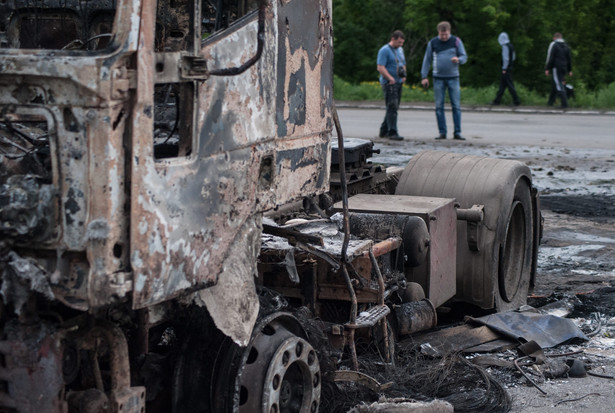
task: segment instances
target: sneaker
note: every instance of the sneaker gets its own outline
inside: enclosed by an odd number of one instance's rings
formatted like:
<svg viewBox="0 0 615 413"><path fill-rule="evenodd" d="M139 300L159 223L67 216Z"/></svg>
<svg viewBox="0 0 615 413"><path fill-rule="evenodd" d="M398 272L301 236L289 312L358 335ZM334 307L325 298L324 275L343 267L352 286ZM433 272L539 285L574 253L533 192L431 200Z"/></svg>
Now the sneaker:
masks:
<svg viewBox="0 0 615 413"><path fill-rule="evenodd" d="M398 135L391 135L387 137L391 140L399 141L404 140L404 138Z"/></svg>
<svg viewBox="0 0 615 413"><path fill-rule="evenodd" d="M446 139L446 135L442 134L439 135L439 136L434 139L439 140Z"/></svg>
<svg viewBox="0 0 615 413"><path fill-rule="evenodd" d="M380 131L378 136L379 138L383 138L387 136L385 132L381 131Z"/></svg>
<svg viewBox="0 0 615 413"><path fill-rule="evenodd" d="M498 102L494 100L495 101L490 102L490 105L496 105L494 106L500 105L500 102Z"/></svg>
<svg viewBox="0 0 615 413"><path fill-rule="evenodd" d="M457 140L464 140L466 139L462 136L458 134L454 136L454 139Z"/></svg>

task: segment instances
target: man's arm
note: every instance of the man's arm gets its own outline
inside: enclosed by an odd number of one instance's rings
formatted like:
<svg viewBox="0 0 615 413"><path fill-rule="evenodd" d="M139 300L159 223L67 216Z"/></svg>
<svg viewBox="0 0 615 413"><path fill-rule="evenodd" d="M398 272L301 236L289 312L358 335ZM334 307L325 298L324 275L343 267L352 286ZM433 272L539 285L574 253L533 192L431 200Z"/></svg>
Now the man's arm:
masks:
<svg viewBox="0 0 615 413"><path fill-rule="evenodd" d="M468 58L462 41L458 36L456 39L457 44L456 45L457 47L458 59L457 63L461 64L465 64L466 63Z"/></svg>
<svg viewBox="0 0 615 413"><path fill-rule="evenodd" d="M510 55L509 47L507 44L503 45L502 46L502 70L504 74L508 68L510 62L509 61L509 53Z"/></svg>
<svg viewBox="0 0 615 413"><path fill-rule="evenodd" d="M545 71L548 72L552 69L553 61L552 63L553 57L553 52L552 54L553 47L555 42L551 42L548 48L546 61L545 62Z"/></svg>
<svg viewBox="0 0 615 413"><path fill-rule="evenodd" d="M384 65L377 65L377 70L389 83L390 84L395 84L395 79L388 71Z"/></svg>
<svg viewBox="0 0 615 413"><path fill-rule="evenodd" d="M423 60L421 71L421 76L422 82L421 82L424 87L428 87L429 85L429 81L427 78L431 65L431 60L432 52L431 41L429 41L427 45L427 46Z"/></svg>

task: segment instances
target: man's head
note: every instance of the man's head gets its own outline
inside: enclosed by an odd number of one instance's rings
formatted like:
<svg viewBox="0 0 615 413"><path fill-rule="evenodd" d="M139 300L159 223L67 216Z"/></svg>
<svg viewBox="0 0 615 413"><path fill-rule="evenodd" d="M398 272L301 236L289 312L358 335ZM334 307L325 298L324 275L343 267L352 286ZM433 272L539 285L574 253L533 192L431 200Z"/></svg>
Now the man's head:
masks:
<svg viewBox="0 0 615 413"><path fill-rule="evenodd" d="M393 48L397 48L403 46L405 39L403 32L399 30L395 30L391 35L391 39L389 43Z"/></svg>
<svg viewBox="0 0 615 413"><path fill-rule="evenodd" d="M446 21L441 21L443 22L438 23L437 27L438 35L439 39L444 42L448 40L450 37L450 32L451 28L450 23Z"/></svg>
<svg viewBox="0 0 615 413"><path fill-rule="evenodd" d="M553 36L554 41L555 40L560 39L562 39L562 34L558 32L556 32Z"/></svg>

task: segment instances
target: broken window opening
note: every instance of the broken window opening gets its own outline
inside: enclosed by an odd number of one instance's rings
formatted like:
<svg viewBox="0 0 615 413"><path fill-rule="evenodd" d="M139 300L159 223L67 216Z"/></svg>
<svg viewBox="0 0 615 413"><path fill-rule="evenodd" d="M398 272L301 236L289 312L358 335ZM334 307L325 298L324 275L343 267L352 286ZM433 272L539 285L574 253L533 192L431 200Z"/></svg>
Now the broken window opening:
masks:
<svg viewBox="0 0 615 413"><path fill-rule="evenodd" d="M0 184L5 183L8 178L15 175L33 175L42 183L48 184L52 182L52 169L49 133L49 128L45 119L41 117L27 117L29 118L11 119L5 118L0 120Z"/></svg>
<svg viewBox="0 0 615 413"><path fill-rule="evenodd" d="M194 12L194 5L191 1L185 0L159 0L157 4L155 47L156 52L167 52L188 50L193 43L191 40L193 36L191 20Z"/></svg>
<svg viewBox="0 0 615 413"><path fill-rule="evenodd" d="M229 27L236 21L242 17L258 9L258 0L203 0L202 5L202 38L204 39L217 32L225 29Z"/></svg>
<svg viewBox="0 0 615 413"><path fill-rule="evenodd" d="M164 79L155 85L154 94L154 137L153 142L155 159L175 158L188 156L192 153L193 145L193 113L195 93L195 86L193 81L184 82L173 76L165 77L167 70L173 72L173 68L165 67L165 58L157 59L155 73ZM162 56L166 53L187 51L192 48L194 35L193 24L193 19L195 4L187 0L159 0L157 6L155 46L156 52Z"/></svg>
<svg viewBox="0 0 615 413"><path fill-rule="evenodd" d="M192 152L192 104L194 93L194 87L193 82L187 83L168 83L156 85L155 90L154 139L154 157L158 159L189 156Z"/></svg>
<svg viewBox="0 0 615 413"><path fill-rule="evenodd" d="M84 50L88 51L103 50L110 46L113 35L112 31L116 5L114 0L107 0L92 2L83 2L79 0L44 0L40 3L23 0L17 0L5 4L4 21L0 22L0 47L5 48L29 49L68 50Z"/></svg>

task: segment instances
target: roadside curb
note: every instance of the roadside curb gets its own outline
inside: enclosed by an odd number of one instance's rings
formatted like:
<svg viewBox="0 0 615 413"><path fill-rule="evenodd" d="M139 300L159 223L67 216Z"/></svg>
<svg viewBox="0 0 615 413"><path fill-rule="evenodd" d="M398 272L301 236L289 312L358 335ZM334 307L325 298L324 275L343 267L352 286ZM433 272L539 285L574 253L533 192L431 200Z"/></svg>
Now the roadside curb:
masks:
<svg viewBox="0 0 615 413"><path fill-rule="evenodd" d="M479 112L509 113L546 114L562 115L563 114L586 115L596 115L615 116L615 111L611 110L587 110L571 108L564 109L553 107L546 108L542 107L522 106L507 106L503 105L491 106L490 105L484 106L461 105L462 111ZM368 101L339 101L334 103L337 108L352 109L368 109L385 110L384 104ZM415 110L434 111L434 104L421 103L402 103L398 110Z"/></svg>

